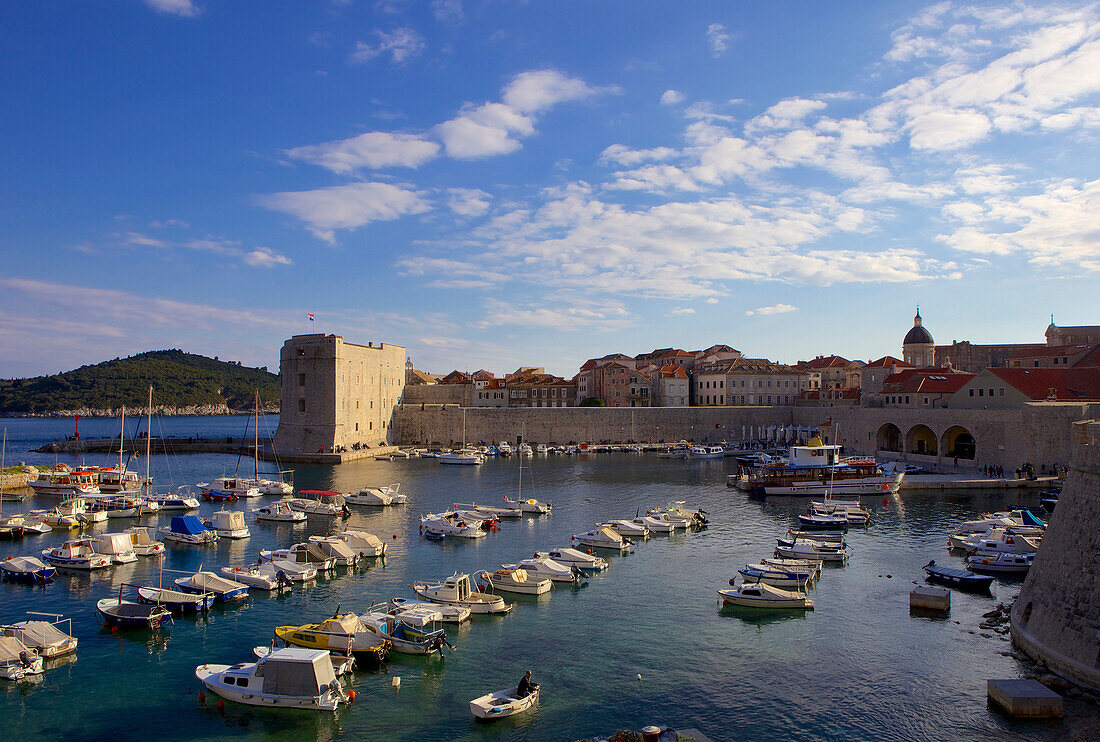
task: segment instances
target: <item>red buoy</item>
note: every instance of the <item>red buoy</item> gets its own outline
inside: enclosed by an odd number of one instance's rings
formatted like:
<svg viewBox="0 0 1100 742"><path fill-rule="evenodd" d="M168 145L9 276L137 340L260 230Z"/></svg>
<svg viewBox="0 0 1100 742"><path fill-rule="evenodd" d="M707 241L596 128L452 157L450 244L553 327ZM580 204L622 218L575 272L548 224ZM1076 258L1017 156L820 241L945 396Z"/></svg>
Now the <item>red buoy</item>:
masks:
<svg viewBox="0 0 1100 742"><path fill-rule="evenodd" d="M198 699L200 703L204 703L205 701L206 696L204 692L200 691L198 694Z"/></svg>
<svg viewBox="0 0 1100 742"><path fill-rule="evenodd" d="M349 690L348 695L349 701L353 703L355 702L356 694L357 693L353 690Z"/></svg>
<svg viewBox="0 0 1100 742"><path fill-rule="evenodd" d="M217 702L216 706L219 710L223 710L225 705L223 700L219 699Z"/></svg>

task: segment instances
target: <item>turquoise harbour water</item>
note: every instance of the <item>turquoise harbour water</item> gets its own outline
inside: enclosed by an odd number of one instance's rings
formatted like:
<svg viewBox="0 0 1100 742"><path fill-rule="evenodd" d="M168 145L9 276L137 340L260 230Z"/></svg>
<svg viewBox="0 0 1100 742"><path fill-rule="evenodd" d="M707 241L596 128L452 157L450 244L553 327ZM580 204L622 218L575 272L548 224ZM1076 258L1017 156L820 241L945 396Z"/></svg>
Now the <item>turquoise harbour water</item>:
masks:
<svg viewBox="0 0 1100 742"><path fill-rule="evenodd" d="M349 490L399 481L411 504L386 508L356 508L346 527L371 531L391 543L387 560L277 597L254 591L247 604L176 621L170 631L109 633L99 627L93 610L96 600L116 593L121 582L158 583L158 561L145 560L92 575L66 572L45 589L0 583L0 621L20 621L28 610L63 613L81 642L75 661L50 669L35 686L0 681L0 717L12 739L76 741L143 738L163 740L572 740L655 723L698 728L716 740L1012 740L1056 737L1061 725L1016 723L986 709L985 679L1019 675L1007 641L978 635L981 614L1018 592L1019 582L998 582L992 598L953 593L949 620L910 618L907 593L929 559L957 566L944 547L952 525L1007 503L1000 494L904 493L899 501L875 501L876 520L868 530L851 532L852 558L847 566L827 568L813 594L818 609L805 615L739 617L717 609L717 593L744 564L768 555L806 503L788 498L757 501L724 486L729 461L688 462L626 453L528 458L524 492L555 503L553 516L506 521L485 539L434 543L418 537L419 515L461 502L497 503L516 492L517 458L491 460L482 467L445 467L433 460L367 461L333 467L298 467L297 487ZM638 510L680 499L710 512L711 527L696 533L653 537L578 589L555 588L548 596L507 598L517 606L508 617L481 616L460 627L446 626L455 652L431 659L396 655L384 672L355 674L356 703L334 714L265 710L229 704L221 711L197 701L196 664L250 661L252 647L270 642L274 626L313 621L340 610L365 610L371 602L412 595L408 582L495 567L545 549L569 545L569 537L601 519L633 517ZM169 546L165 567L178 570L254 562L260 550L343 529L344 523L312 518L302 527L251 523L252 538L204 548ZM472 721L469 699L516 683L528 667L543 685L541 708L527 716L486 725ZM182 455L169 458L155 452L150 464L157 484L191 484L235 470L236 456ZM8 420L8 462L79 462L26 451L72 431L71 420ZM154 419L154 435L243 435L246 417ZM0 544L0 557L36 553L65 539L57 533ZM118 421L83 420L84 437L117 434ZM52 505L57 498L33 497L24 504L4 503L4 513ZM95 532L124 530L132 522L115 520ZM232 509L253 508L274 498L259 498ZM277 417L261 420L261 431L275 428ZM149 525L164 525L166 517L143 519ZM204 502L200 516L218 508Z"/></svg>

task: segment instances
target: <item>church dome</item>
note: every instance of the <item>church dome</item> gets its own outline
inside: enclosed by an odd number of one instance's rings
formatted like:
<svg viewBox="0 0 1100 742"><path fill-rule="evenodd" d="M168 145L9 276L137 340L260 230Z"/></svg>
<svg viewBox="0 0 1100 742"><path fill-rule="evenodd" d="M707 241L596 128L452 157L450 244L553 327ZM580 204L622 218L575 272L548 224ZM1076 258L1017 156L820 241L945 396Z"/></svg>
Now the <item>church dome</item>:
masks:
<svg viewBox="0 0 1100 742"><path fill-rule="evenodd" d="M933 338L927 330L922 326L917 325L910 329L903 340L903 345L920 344L934 344Z"/></svg>

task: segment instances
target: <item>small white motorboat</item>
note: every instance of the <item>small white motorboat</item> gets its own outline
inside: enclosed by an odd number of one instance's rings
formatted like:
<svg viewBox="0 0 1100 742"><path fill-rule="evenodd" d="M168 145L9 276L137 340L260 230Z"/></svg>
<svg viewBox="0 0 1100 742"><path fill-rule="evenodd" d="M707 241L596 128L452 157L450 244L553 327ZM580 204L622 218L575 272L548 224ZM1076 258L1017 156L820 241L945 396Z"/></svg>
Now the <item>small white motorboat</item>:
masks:
<svg viewBox="0 0 1100 742"><path fill-rule="evenodd" d="M630 520L613 520L601 523L596 526L607 526L623 537L647 539L650 537L650 531L648 527L643 524L636 523Z"/></svg>
<svg viewBox="0 0 1100 742"><path fill-rule="evenodd" d="M93 570L111 567L112 561L110 557L96 552L90 538L66 541L61 545L41 552L43 559L51 565L70 569Z"/></svg>
<svg viewBox="0 0 1100 742"><path fill-rule="evenodd" d="M334 673L338 677L351 676L355 666L355 661L353 656L346 654L337 654L330 652ZM254 647L252 651L254 656L258 659L264 659L277 650L273 641L271 645L263 645Z"/></svg>
<svg viewBox="0 0 1100 742"><path fill-rule="evenodd" d="M572 535L572 539L575 544L595 548L609 549L619 551L628 551L633 544L629 539L625 539L609 527L604 526L585 533Z"/></svg>
<svg viewBox="0 0 1100 742"><path fill-rule="evenodd" d="M201 520L194 515L172 516L169 526L160 527L159 532L163 540L178 543L196 545L212 544L217 541L218 535L204 526Z"/></svg>
<svg viewBox="0 0 1100 742"><path fill-rule="evenodd" d="M552 504L548 502L545 503L533 498L518 500L513 500L505 497L504 501L507 506L512 509L518 508L522 513L531 515L552 514Z"/></svg>
<svg viewBox="0 0 1100 742"><path fill-rule="evenodd" d="M27 620L0 626L1 635L17 638L25 645L33 649L44 659L51 659L76 652L79 640L71 635L71 619L65 619L60 615L29 612ZM35 616L52 619L52 621L36 619Z"/></svg>
<svg viewBox="0 0 1100 742"><path fill-rule="evenodd" d="M526 570L513 567L503 567L490 574L485 571L478 572L475 576L479 581L479 589L486 590L491 592L502 591L522 594L537 595L549 592L552 587L552 579L529 576Z"/></svg>
<svg viewBox="0 0 1100 742"><path fill-rule="evenodd" d="M486 534L481 525L481 521L467 521L453 512L444 513L430 514L421 517L421 530L427 534L435 534L448 535L465 538L484 538Z"/></svg>
<svg viewBox="0 0 1100 742"><path fill-rule="evenodd" d="M286 499L285 501L291 509L313 516L340 517L345 516L350 513L346 506L343 493L319 490L303 490L298 493L309 497L303 497Z"/></svg>
<svg viewBox="0 0 1100 742"><path fill-rule="evenodd" d="M265 569L270 563L258 565L228 566L220 568L219 573L230 580L246 585L250 588L255 588L269 591L289 586L290 582L289 576L277 571L273 575L270 570Z"/></svg>
<svg viewBox="0 0 1100 742"><path fill-rule="evenodd" d="M245 522L243 511L233 511L219 510L213 514L204 524L206 528L214 532L220 537L234 539L242 539L249 538L251 534Z"/></svg>
<svg viewBox="0 0 1100 742"><path fill-rule="evenodd" d="M557 562L549 557L538 554L530 558L524 559L515 564L509 564L501 565L506 569L520 569L526 572L528 576L540 579L544 578L549 579L553 582L558 582L575 584L581 579L581 572L578 567Z"/></svg>
<svg viewBox="0 0 1100 742"><path fill-rule="evenodd" d="M569 566L574 566L583 571L591 572L602 571L608 567L608 562L602 558L589 552L587 553L577 549L568 547L544 552L537 552L536 557L548 557L558 563Z"/></svg>
<svg viewBox="0 0 1100 742"><path fill-rule="evenodd" d="M211 692L227 700L249 705L277 708L335 711L341 704L351 702L351 696L343 690L336 676L329 651L297 648L277 649L255 663L240 663L232 666L208 664L197 666L195 672L196 678Z"/></svg>
<svg viewBox="0 0 1100 742"><path fill-rule="evenodd" d="M802 592L785 590L763 583L752 582L743 584L732 589L717 591L723 606L731 606L773 609L813 610L815 603Z"/></svg>
<svg viewBox="0 0 1100 742"><path fill-rule="evenodd" d="M799 572L810 575L815 580L821 576L822 570L822 564L821 560L815 559L805 559L770 557L761 559L761 564L794 572Z"/></svg>
<svg viewBox="0 0 1100 742"><path fill-rule="evenodd" d="M153 557L165 555L165 545L160 541L153 538L155 531L152 527L144 526L133 526L124 532L129 536L133 551L139 556Z"/></svg>
<svg viewBox="0 0 1100 742"><path fill-rule="evenodd" d="M301 523L306 521L307 517L306 513L295 510L290 507L288 500L280 500L252 511L258 521Z"/></svg>
<svg viewBox="0 0 1100 742"><path fill-rule="evenodd" d="M673 533L678 528L683 529L687 528L681 520L670 521L646 515L637 517L632 522L637 525L645 527L652 533Z"/></svg>
<svg viewBox="0 0 1100 742"><path fill-rule="evenodd" d="M424 601L415 601L403 598L391 598L390 605L397 616L406 611L426 609L439 611L444 623L462 623L470 619L472 612L467 606L448 604L440 604Z"/></svg>
<svg viewBox="0 0 1100 742"><path fill-rule="evenodd" d="M1021 535L1010 529L996 529L990 532L975 534L962 540L963 548L969 553L983 552L990 553L1033 553L1037 552L1042 537Z"/></svg>
<svg viewBox="0 0 1100 742"><path fill-rule="evenodd" d="M273 578L278 579L282 576L293 582L306 582L316 579L319 571L308 562L301 563L277 559L272 561L264 561L256 567L261 573Z"/></svg>
<svg viewBox="0 0 1100 742"><path fill-rule="evenodd" d="M43 660L33 648L29 647L17 638L12 636L0 637L0 677L9 680L20 680L29 675L40 675L43 671Z"/></svg>
<svg viewBox="0 0 1100 742"><path fill-rule="evenodd" d="M446 643L446 635L441 626L442 613L435 607L407 610L399 614L391 613L389 606L383 605L372 608L368 613L358 615L360 619L368 629L391 642L393 651L409 654L429 655L442 650L442 646Z"/></svg>
<svg viewBox="0 0 1100 742"><path fill-rule="evenodd" d="M260 490L253 486L253 482L245 478L233 476L227 477L223 476L214 479L209 483L203 482L197 483L203 498L214 501L221 501L252 498L262 496Z"/></svg>
<svg viewBox="0 0 1100 742"><path fill-rule="evenodd" d="M107 533L92 538L91 541L96 552L110 557L113 564L123 564L137 562L138 558L133 548L132 541L128 533Z"/></svg>
<svg viewBox="0 0 1100 742"><path fill-rule="evenodd" d="M401 504L407 502L407 496L399 494L400 483L395 483L384 487L372 488L364 488L354 494L350 493L343 496L346 502L354 505L377 506L388 506L392 504Z"/></svg>
<svg viewBox="0 0 1100 742"><path fill-rule="evenodd" d="M489 720L508 717L530 710L538 705L539 695L539 688L526 696L520 698L516 693L517 689L513 687L478 697L470 702L471 713L480 720Z"/></svg>
<svg viewBox="0 0 1100 742"><path fill-rule="evenodd" d="M188 576L177 578L174 582L182 591L200 594L213 593L215 602L228 603L247 599L249 587L243 583L217 575L212 572L200 570Z"/></svg>
<svg viewBox="0 0 1100 742"><path fill-rule="evenodd" d="M832 544L803 539L797 539L792 541L779 541L776 551L776 556L799 559L816 559L827 562L845 562L848 558L848 554L842 545Z"/></svg>
<svg viewBox="0 0 1100 742"><path fill-rule="evenodd" d="M979 552L967 558L967 567L974 572L994 574L1024 574L1030 569L1035 557L1035 553L983 552Z"/></svg>
<svg viewBox="0 0 1100 742"><path fill-rule="evenodd" d="M511 610L511 606L505 603L501 596L473 591L469 574L455 574L439 582L415 583L410 586L417 595L433 603L462 606L467 608L473 613L483 614L506 613Z"/></svg>
<svg viewBox="0 0 1100 742"><path fill-rule="evenodd" d="M333 536L344 541L350 549L362 557L383 557L386 552L386 544L379 538L368 532L362 531L344 531Z"/></svg>
<svg viewBox="0 0 1100 742"><path fill-rule="evenodd" d="M309 542L316 552L334 560L336 566L353 566L358 563L361 557L358 552L354 551L344 540L336 536L309 536Z"/></svg>
<svg viewBox="0 0 1100 742"><path fill-rule="evenodd" d="M53 529L45 522L46 512L42 510L35 510L23 516L21 523L24 535L40 535L51 532Z"/></svg>
<svg viewBox="0 0 1100 742"><path fill-rule="evenodd" d="M183 512L199 509L199 502L192 492L190 488L185 485L177 489L176 493L160 493L150 495L146 500L156 502L161 512Z"/></svg>
<svg viewBox="0 0 1100 742"><path fill-rule="evenodd" d="M335 569L335 560L327 556L317 547L310 543L297 543L286 549L260 550L260 560L271 561L283 560L308 566L320 572L326 572Z"/></svg>
<svg viewBox="0 0 1100 742"><path fill-rule="evenodd" d="M470 510L485 516L492 516L498 518L520 518L523 514L522 506L517 505L515 506L501 507L478 505L475 503L455 503L453 508Z"/></svg>

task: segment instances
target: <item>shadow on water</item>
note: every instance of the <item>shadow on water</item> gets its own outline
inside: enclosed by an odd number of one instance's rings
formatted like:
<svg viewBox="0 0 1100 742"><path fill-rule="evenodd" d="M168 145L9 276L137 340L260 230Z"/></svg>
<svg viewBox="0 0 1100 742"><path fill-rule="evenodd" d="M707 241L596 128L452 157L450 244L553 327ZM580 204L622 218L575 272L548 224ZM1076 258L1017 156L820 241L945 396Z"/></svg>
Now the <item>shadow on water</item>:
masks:
<svg viewBox="0 0 1100 742"><path fill-rule="evenodd" d="M811 611L783 609L756 608L742 606L722 605L722 601L717 599L717 612L721 617L738 619L745 624L760 627L780 623L805 619Z"/></svg>

